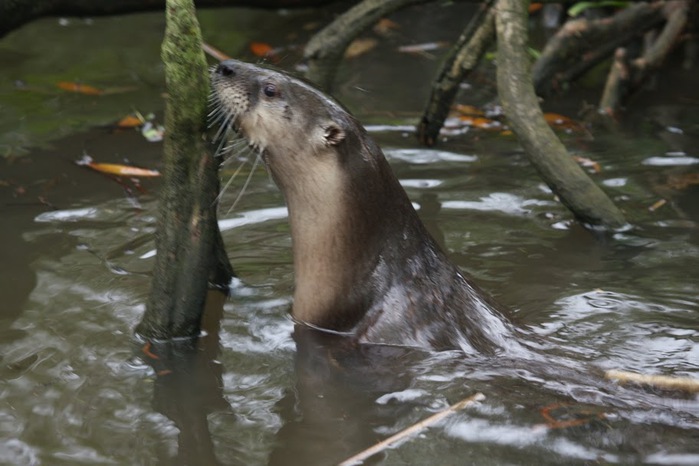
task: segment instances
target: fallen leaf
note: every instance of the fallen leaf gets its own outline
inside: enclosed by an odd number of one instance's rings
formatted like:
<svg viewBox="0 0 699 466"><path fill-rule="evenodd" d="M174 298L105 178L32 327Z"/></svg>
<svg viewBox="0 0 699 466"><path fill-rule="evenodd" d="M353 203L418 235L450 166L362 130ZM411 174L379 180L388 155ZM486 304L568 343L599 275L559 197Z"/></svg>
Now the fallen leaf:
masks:
<svg viewBox="0 0 699 466"><path fill-rule="evenodd" d="M399 24L387 18L382 18L374 25L373 30L376 34L383 36L387 36L388 35L395 30L400 28Z"/></svg>
<svg viewBox="0 0 699 466"><path fill-rule="evenodd" d="M359 39L355 39L347 48L344 55L345 59L352 59L364 54L375 48L378 43L377 39L369 38L361 38Z"/></svg>
<svg viewBox="0 0 699 466"><path fill-rule="evenodd" d="M458 118L465 124L465 125L480 129L487 130L501 130L503 126L501 122L497 120L493 120L485 117L471 116L465 115Z"/></svg>
<svg viewBox="0 0 699 466"><path fill-rule="evenodd" d="M143 119L136 115L128 115L117 122L117 127L122 128L134 128L139 127L145 123Z"/></svg>
<svg viewBox="0 0 699 466"><path fill-rule="evenodd" d="M528 10L529 14L532 14L542 9L544 4L536 2L538 3L531 3L529 6Z"/></svg>
<svg viewBox="0 0 699 466"><path fill-rule="evenodd" d="M74 82L61 81L55 85L60 89L70 92L78 93L86 95L103 95L104 91L91 86L78 83Z"/></svg>
<svg viewBox="0 0 699 466"><path fill-rule="evenodd" d="M252 53L256 56L261 57L266 57L272 53L273 49L269 44L262 42L252 42L250 45L250 49Z"/></svg>
<svg viewBox="0 0 699 466"><path fill-rule="evenodd" d="M485 112L477 107L469 105L458 104L453 107L455 111L461 115L468 116L474 116L485 117Z"/></svg>
<svg viewBox="0 0 699 466"><path fill-rule="evenodd" d="M144 168L118 164L104 163L96 163L89 155L84 155L83 158L75 162L78 166L85 166L94 170L102 173L120 176L139 177L156 177L161 175L157 170L146 169Z"/></svg>

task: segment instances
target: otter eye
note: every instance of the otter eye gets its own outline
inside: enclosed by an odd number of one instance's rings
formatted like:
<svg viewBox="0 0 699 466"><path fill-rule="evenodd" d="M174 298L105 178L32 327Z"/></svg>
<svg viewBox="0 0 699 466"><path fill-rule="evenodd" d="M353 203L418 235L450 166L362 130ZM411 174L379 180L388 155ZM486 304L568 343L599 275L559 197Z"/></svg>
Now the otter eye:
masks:
<svg viewBox="0 0 699 466"><path fill-rule="evenodd" d="M279 93L275 85L270 83L266 83L263 89L264 94L268 97L275 97L279 95Z"/></svg>

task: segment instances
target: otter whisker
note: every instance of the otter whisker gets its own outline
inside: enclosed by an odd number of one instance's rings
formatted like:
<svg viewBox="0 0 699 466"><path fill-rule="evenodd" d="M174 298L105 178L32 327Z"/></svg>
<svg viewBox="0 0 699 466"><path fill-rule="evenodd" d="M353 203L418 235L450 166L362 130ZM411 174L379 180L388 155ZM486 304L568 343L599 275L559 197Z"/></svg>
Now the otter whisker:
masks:
<svg viewBox="0 0 699 466"><path fill-rule="evenodd" d="M235 131L231 129L229 129L224 136L220 141L217 149L217 153L221 156L225 156L232 152L243 152L247 145L247 141Z"/></svg>
<svg viewBox="0 0 699 466"><path fill-rule="evenodd" d="M218 140L224 133L226 131L230 128L230 123L233 117L231 114L223 114L220 119L221 121L219 128L214 137L214 140Z"/></svg>
<svg viewBox="0 0 699 466"><path fill-rule="evenodd" d="M231 159L231 157L227 157L227 154L234 152L242 152L246 144L245 140L239 137L235 138L237 139L232 140L229 144L225 145L221 144L217 150L216 157L223 159L220 165L222 167L226 165Z"/></svg>
<svg viewBox="0 0 699 466"><path fill-rule="evenodd" d="M239 201L242 197L246 190L252 177L252 176L256 169L259 163L259 157L256 157L253 163L252 167L246 180L244 184L233 203L226 213L227 216L236 206Z"/></svg>
<svg viewBox="0 0 699 466"><path fill-rule="evenodd" d="M231 121L234 117L230 114L226 114L225 118L222 122L218 130L213 138L214 143L218 142L218 146L216 150L216 154L219 154L224 145L228 140L228 136L231 131Z"/></svg>
<svg viewBox="0 0 699 466"><path fill-rule="evenodd" d="M208 122L208 127L212 127L213 126L217 123L222 120L224 116L224 112L223 107L219 107L211 110L207 116Z"/></svg>
<svg viewBox="0 0 699 466"><path fill-rule="evenodd" d="M239 166L229 178L228 180L215 199L213 203L216 204L221 198L232 182L235 179L247 162L247 160L242 160Z"/></svg>

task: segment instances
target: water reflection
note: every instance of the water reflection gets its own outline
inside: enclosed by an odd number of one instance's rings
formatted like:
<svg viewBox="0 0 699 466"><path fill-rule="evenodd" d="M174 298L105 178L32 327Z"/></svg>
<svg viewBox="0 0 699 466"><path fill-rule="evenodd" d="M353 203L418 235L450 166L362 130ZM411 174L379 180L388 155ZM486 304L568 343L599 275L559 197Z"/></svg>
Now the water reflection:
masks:
<svg viewBox="0 0 699 466"><path fill-rule="evenodd" d="M395 421L414 408L413 396L407 396L403 390L410 385L411 375L406 369L424 357L421 353L406 348L374 346L357 346L342 337L296 325L293 338L296 345L295 362L295 382L277 403L276 410L281 417L282 427L277 433L268 461L270 465L302 465L306 466L335 464L378 441L383 435L378 432L391 429ZM153 408L170 419L179 430L177 455L166 460L166 464L200 465L245 464L242 459L228 458L224 461L218 460L207 417L213 412L232 410L224 395L223 374L225 369L217 359L220 352L220 324L223 313L223 296L217 292L210 292L203 320L203 336L197 339L163 342L149 342L144 346L141 358L153 368L156 378L153 390Z"/></svg>
<svg viewBox="0 0 699 466"><path fill-rule="evenodd" d="M169 418L179 430L177 456L167 459L166 464L199 465L221 465L216 455L207 417L211 413L229 409L230 406L223 396L222 364L216 359L220 351L219 334L225 296L218 291L211 291L208 295L202 322L203 336L193 339L185 339L163 342L148 342L143 349L143 359L152 366L156 376L153 392L153 409Z"/></svg>
<svg viewBox="0 0 699 466"><path fill-rule="evenodd" d="M406 370L416 359L415 351L394 347L369 347L350 344L343 337L323 333L297 325L294 331L294 339L296 343L295 370L296 380L293 390L289 390L279 404L280 410L284 423L277 435L276 447L271 453L269 464L274 466L299 465L322 465L337 464L381 439L380 430L391 426L413 408L410 402L393 403L389 402L376 403L383 395L403 390L410 385L410 376ZM370 465L379 459L374 458Z"/></svg>

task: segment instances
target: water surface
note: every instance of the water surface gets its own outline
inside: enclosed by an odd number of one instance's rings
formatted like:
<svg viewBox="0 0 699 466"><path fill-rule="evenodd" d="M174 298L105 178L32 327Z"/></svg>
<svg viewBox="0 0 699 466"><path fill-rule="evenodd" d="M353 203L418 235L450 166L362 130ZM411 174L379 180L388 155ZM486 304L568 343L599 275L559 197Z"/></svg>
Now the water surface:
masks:
<svg viewBox="0 0 699 466"><path fill-rule="evenodd" d="M344 349L337 340L295 332L287 314L293 283L289 232L283 200L265 171L258 170L235 210L220 220L229 255L241 278L229 300L212 295L200 349L187 357L169 358L165 348L148 349L162 359L150 359L131 334L143 311L152 268L157 182L144 182L144 191L130 194L119 184L71 163L85 151L105 161L131 160L143 166L158 168L161 148L130 132L115 133L101 128L73 131L20 159L4 159L0 169L1 189L0 342L0 464L228 464L322 465L334 463L474 393L482 392L487 399L371 460L371 464L584 464L593 463L699 464L699 403L696 396L621 386L601 380L602 370L614 369L699 378L698 187L672 188L667 181L698 172L699 120L695 88L684 88L694 99L675 99L673 92L642 96L617 132L595 131L593 140L566 138L570 150L600 163L602 172L593 175L624 211L634 227L611 235L595 235L578 226L540 181L513 139L471 132L429 151L416 145L411 135L389 131L375 134L427 226L464 270L513 312L516 320L537 337L545 357L538 361L465 358L458 352L431 354L393 348ZM365 121L381 120L380 111L405 106L416 114L428 89L426 80L411 98L389 104L398 71L385 64L365 76L362 62L345 68L340 93ZM96 24L146 25L160 22L155 14L95 20ZM11 139L30 134L3 120L3 133ZM61 111L45 117L57 126L66 107L60 98L52 103ZM88 112L104 101L69 97ZM222 210L228 210L243 179L222 198ZM80 25L79 37L96 37L93 28ZM663 196L669 204L651 212L647 208ZM415 61L422 73L434 68L435 62ZM9 72L29 81L26 70L18 65ZM549 415L560 421L583 420L575 425L551 424ZM222 172L225 179L236 167L233 161ZM575 94L559 106L575 106Z"/></svg>

